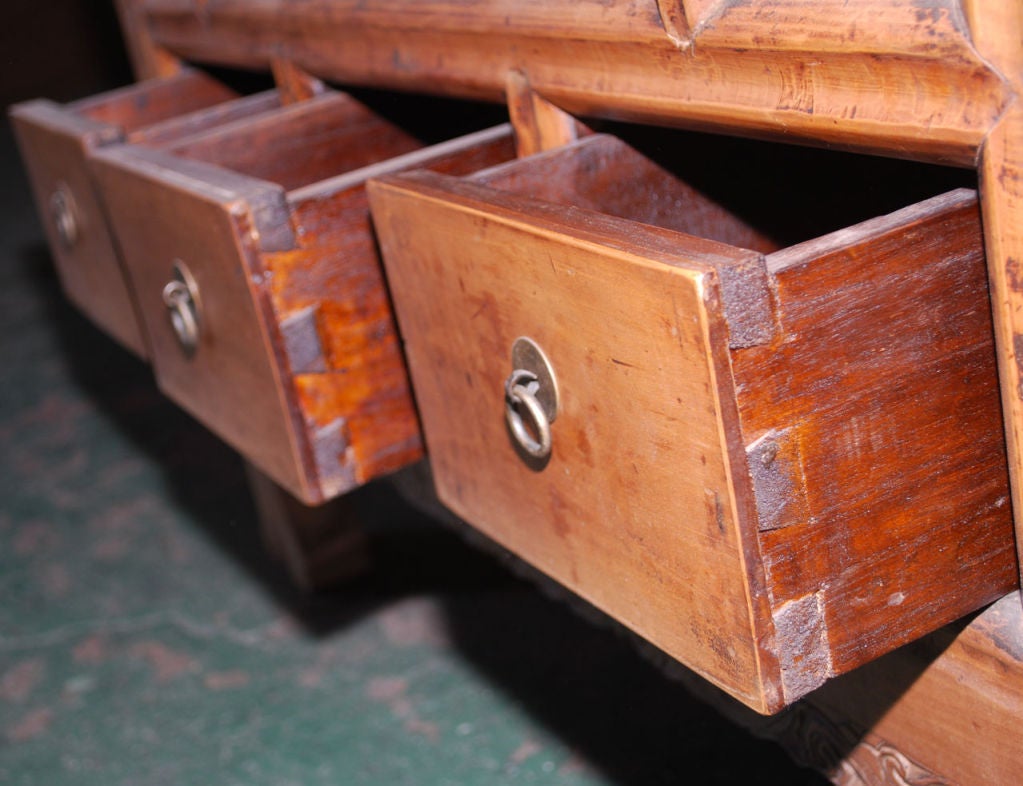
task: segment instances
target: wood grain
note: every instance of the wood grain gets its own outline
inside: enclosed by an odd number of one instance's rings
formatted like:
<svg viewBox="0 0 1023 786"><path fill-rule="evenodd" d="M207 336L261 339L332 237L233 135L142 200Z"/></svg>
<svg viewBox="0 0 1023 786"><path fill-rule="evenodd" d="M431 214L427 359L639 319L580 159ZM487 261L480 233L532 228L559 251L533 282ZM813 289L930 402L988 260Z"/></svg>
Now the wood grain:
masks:
<svg viewBox="0 0 1023 786"><path fill-rule="evenodd" d="M417 167L462 175L514 157L511 129L504 126L396 157L291 193L292 221L301 229L295 248L263 255L275 311L281 326L295 327L311 317L312 332L298 337L287 349L303 420L312 434L331 434L331 426L342 422L347 439L346 463L355 482L362 483L419 459L423 444L369 213L364 183L370 178ZM297 358L311 343L317 348L303 359ZM327 468L321 465L321 483Z"/></svg>
<svg viewBox="0 0 1023 786"><path fill-rule="evenodd" d="M211 163L257 178L274 182L289 190L333 177L396 155L417 149L422 145L398 127L384 120L360 103L342 93L330 92L306 101L287 105L279 110L221 125L208 132L185 138L165 147L168 152L181 157Z"/></svg>
<svg viewBox="0 0 1023 786"><path fill-rule="evenodd" d="M327 91L326 85L321 81L298 67L290 61L282 58L273 58L270 64L277 90L283 104L294 103L310 99Z"/></svg>
<svg viewBox="0 0 1023 786"><path fill-rule="evenodd" d="M63 289L68 298L99 327L136 355L144 358L148 352L136 311L107 223L105 211L84 162L89 150L119 141L120 135L115 128L73 115L52 102L36 101L14 107L11 112L15 133L29 176L36 205ZM70 244L64 242L58 233L50 202L58 192L66 194L77 229L75 241Z"/></svg>
<svg viewBox="0 0 1023 786"><path fill-rule="evenodd" d="M731 359L746 440L774 431L788 434L775 459L791 463L779 476L792 489L805 489L805 508L796 507L759 537L776 609L815 594L827 632L830 669L842 673L1006 593L1016 585L1005 450L998 413L999 397L978 210L974 195L964 189L875 221L767 256L782 330L770 344L737 350Z"/></svg>
<svg viewBox="0 0 1023 786"><path fill-rule="evenodd" d="M236 92L201 71L188 69L169 77L138 83L67 104L67 110L72 114L113 126L128 134L147 126L210 107L238 97Z"/></svg>
<svg viewBox="0 0 1023 786"><path fill-rule="evenodd" d="M986 133L1012 97L1009 88L974 49L953 0L943 0L920 7L895 0L803 2L686 3L702 21L690 40L669 7L669 34L662 20L667 3L641 0L618 3L518 0L462 2L409 0L316 0L297 5L281 0L253 3L229 0L210 5L180 0L148 0L145 13L156 40L184 57L205 61L265 68L272 57L284 56L317 76L347 82L501 101L510 70L523 71L538 94L571 114L694 127L831 145L973 166Z"/></svg>
<svg viewBox="0 0 1023 786"><path fill-rule="evenodd" d="M264 110L265 99L243 99L253 106L219 108L215 124L209 112L178 124L204 129L155 149L127 146L93 157L153 344L154 363L161 388L301 501L314 505L420 458L423 446L372 232L363 186L368 177L415 166L434 167L462 174L515 156L507 126L427 148L346 95L329 93L300 102ZM180 351L160 295L176 259L190 267L201 290L203 339L193 358Z"/></svg>
<svg viewBox="0 0 1023 786"><path fill-rule="evenodd" d="M579 128L575 119L538 95L531 87L527 77L519 71L511 71L508 76L507 101L511 123L515 129L518 155L523 157L567 144L579 137Z"/></svg>
<svg viewBox="0 0 1023 786"><path fill-rule="evenodd" d="M987 603L1018 585L978 209L973 191L954 192L762 257L720 241L751 240L769 250L770 240L615 139L598 136L475 174L470 182L420 175L390 179L370 189L440 496L455 512L753 707L775 711L825 682ZM554 424L554 457L540 471L518 460L501 421L509 347L517 335L529 335L549 351L564 392L566 415ZM729 570L723 543L702 541L682 510L696 511L700 485L712 500L725 500L703 430L714 425L726 435L720 453L730 496L753 506L728 508L721 521L733 528L743 571ZM712 619L721 610L704 595L670 588L671 607L636 614L639 596L663 598L666 566L690 576L689 555L715 575L698 574L717 600L734 610L741 581L753 628L739 626L730 612L721 615L716 643L671 619ZM718 322L720 346L705 343L703 354L723 353L714 388L698 370L697 359L660 332L671 313ZM681 306L670 275L655 283L649 260L709 267L696 292L718 287L701 305ZM729 673L715 654L758 644L756 669ZM663 565L643 561L646 548L661 555ZM737 439L745 451L737 457L727 449ZM724 415L734 405L739 421Z"/></svg>
<svg viewBox="0 0 1023 786"><path fill-rule="evenodd" d="M184 138L194 136L218 126L257 116L281 108L281 97L275 89L226 101L204 109L197 109L181 115L136 129L127 134L126 140L134 144L141 144L155 147L166 146Z"/></svg>
<svg viewBox="0 0 1023 786"><path fill-rule="evenodd" d="M11 109L13 124L30 179L36 202L63 287L69 298L99 326L134 353L145 358L148 352L132 297L109 229L106 210L85 162L91 150L122 141L126 135L154 122L201 109L233 97L233 92L201 72L187 70L166 78L149 81L62 106L43 100L22 104ZM76 238L69 245L58 236L50 202L58 191L65 195L77 227Z"/></svg>
<svg viewBox="0 0 1023 786"><path fill-rule="evenodd" d="M933 780L915 781L958 784L1009 783L1016 781L1020 760L1019 726L1023 713L1023 614L1018 593L1011 593L967 624L944 630L915 646L899 651L825 687L812 697L812 705L833 724L842 724L860 730L839 762L830 762L835 783L851 786L900 785L913 779L898 780L899 774L930 773ZM814 735L811 727L805 737Z"/></svg>
<svg viewBox="0 0 1023 786"><path fill-rule="evenodd" d="M999 351L1002 397L1006 418L1006 432L1013 474L1013 499L1017 522L1017 544L1023 566L1023 318L1020 313L1023 302L1023 128L1023 111L1018 98L993 129L985 142L979 170L989 274ZM983 4L968 0L964 6L978 49L1006 74L1018 96L1023 93L1023 9L1018 3Z"/></svg>
<svg viewBox="0 0 1023 786"><path fill-rule="evenodd" d="M740 536L737 507L748 503L735 462L734 404L720 377L728 338L712 304L717 295L709 258L728 265L749 256L709 242L670 252L649 247L622 222L572 210L543 210L526 201L473 185L425 176L370 183L371 199L441 499L463 518L745 701L765 709L775 698L761 695L760 631L751 628L750 587ZM550 467L539 473L520 460L505 431L503 383L510 371L510 346L518 335L532 336L552 358L563 394Z"/></svg>
<svg viewBox="0 0 1023 786"><path fill-rule="evenodd" d="M144 80L173 75L183 68L181 60L155 43L149 30L144 7L144 0L114 0L135 76L139 80Z"/></svg>
<svg viewBox="0 0 1023 786"><path fill-rule="evenodd" d="M254 464L302 500L318 501L321 496L313 481L312 457L297 436L301 425L287 397L288 392L259 257L260 246L292 243L284 192L280 187L210 166L186 163L160 152L139 148L113 147L95 151L92 160L136 296L152 350L152 360L160 389L246 456ZM173 331L162 294L176 260L187 264L199 286L201 339L193 357L184 354Z"/></svg>

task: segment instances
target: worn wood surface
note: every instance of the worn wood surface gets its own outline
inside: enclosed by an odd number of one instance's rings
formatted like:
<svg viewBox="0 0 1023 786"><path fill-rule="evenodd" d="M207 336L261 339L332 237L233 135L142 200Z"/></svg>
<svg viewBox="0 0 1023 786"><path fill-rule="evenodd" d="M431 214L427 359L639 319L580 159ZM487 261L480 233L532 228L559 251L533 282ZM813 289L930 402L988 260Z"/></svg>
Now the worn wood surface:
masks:
<svg viewBox="0 0 1023 786"><path fill-rule="evenodd" d="M640 0L608 4L597 0L494 0L465 3L413 0L317 0L300 4L274 0L255 4L234 0L212 4L174 0L146 0L146 17L155 40L176 53L196 60L266 68L273 57L285 57L314 74L344 82L502 100L510 70L525 72L534 90L555 105L578 116L603 116L773 136L973 165L984 136L1011 98L1011 91L973 47L957 0L939 0L921 6L896 0L729 2L684 2Z"/></svg>
<svg viewBox="0 0 1023 786"><path fill-rule="evenodd" d="M150 125L213 106L237 97L233 90L201 71L189 69L168 77L135 84L77 101L66 106L70 113L118 128L128 134Z"/></svg>
<svg viewBox="0 0 1023 786"><path fill-rule="evenodd" d="M167 127L154 129L149 139L95 156L94 162L153 344L153 358L160 387L278 483L306 503L318 503L419 458L423 447L369 221L363 182L372 175L412 166L434 166L463 173L513 157L510 129L505 128L422 150L419 142L344 94L326 94L269 109L260 95L176 121L178 127L199 129L196 134L157 145ZM176 259L190 267L200 287L202 339L193 357L178 347L161 295Z"/></svg>
<svg viewBox="0 0 1023 786"><path fill-rule="evenodd" d="M1018 731L1023 714L1023 614L1017 592L997 602L967 624L959 623L828 684L791 712L755 729L781 741L798 759L823 771L839 786L919 786L925 784L971 785L1012 783L1017 781L1022 752Z"/></svg>
<svg viewBox="0 0 1023 786"><path fill-rule="evenodd" d="M719 243L745 241L769 252L774 243L618 141L598 135L553 152L489 169L471 178L501 191L449 179L406 176L373 187L374 209L441 498L462 516L752 706L777 710L819 685L1000 596L1018 584L979 218L975 196L964 189L763 257ZM554 455L539 471L522 463L504 433L502 380L511 370L508 351L517 335L528 335L544 346L556 367L567 413L553 425ZM754 506L720 509L736 540L704 541L693 532L699 497L728 498L711 475L706 429L713 425L746 450L738 460L721 447L729 494ZM713 265L697 291L721 287L700 306L681 300L670 273L654 284L643 255L685 266L710 249L731 262ZM728 357L710 389L685 334L659 333L660 327L680 326L684 320L719 320ZM743 582L753 628L737 626L731 613L722 614L714 645L701 625L680 626L677 619L710 619L737 602L735 581ZM762 645L757 671L728 672L714 656L738 646ZM665 590L667 568L714 589L711 597ZM635 591L669 603L657 617L649 607L637 616ZM729 570L730 547L744 556L741 571ZM642 562L647 549L662 556L659 566ZM716 344L695 345L712 358ZM733 405L740 419L733 423L724 413ZM574 208L575 203L628 221ZM541 197L514 199L508 191Z"/></svg>
<svg viewBox="0 0 1023 786"><path fill-rule="evenodd" d="M574 112L801 140L975 166L979 161L985 225L1013 469L1017 467L1023 409L1020 381L1015 260L1023 255L1018 177L1023 118L1010 104L1020 91L1021 26L1019 3L946 0L912 4L892 0L744 2L717 0L664 0L615 4L573 3L457 4L396 0L374 4L316 1L298 9L283 0L262 3L145 0L143 35L197 59L263 67L282 54L311 72L352 82L499 99L511 72L529 73L531 85L555 106ZM907 732L865 736L849 760L859 760L849 783L926 782L944 777L963 783L1011 781L1017 762L1008 728L1019 723L1020 711L993 686L1020 684L1019 676L1004 664L1005 640L994 638L999 658L957 660L955 684L940 685L941 696L953 695L965 683L981 686L969 695L959 692L939 736L918 725L929 718L931 699L906 702ZM948 749L933 751L950 765L932 770L900 752L906 739L944 741L950 732ZM1007 745L978 744L977 728L1009 706L993 736ZM790 433L760 444L756 457L790 445ZM795 509L775 510L776 520L810 509L804 498ZM1000 676L979 681L988 662ZM780 537L771 523L764 537Z"/></svg>
<svg viewBox="0 0 1023 786"><path fill-rule="evenodd" d="M253 5L236 1L210 5L186 0L144 0L145 31L173 51L200 60L263 67L281 55L316 74L353 82L499 100L515 74L528 74L531 91L568 112L766 136L974 166L982 149L985 155L983 197L997 308L997 332L1013 469L1020 465L1018 433L1023 417L1015 344L1017 296L1009 290L1011 261L1018 258L1013 226L1020 224L1010 181L997 176L1007 155L1017 157L1019 110L1003 115L1021 89L1020 5L1014 1L940 0L921 5L887 0L762 0L738 3L721 0L640 0L610 5L596 2L460 3L387 0L371 4L322 0L297 8L281 0Z"/></svg>
<svg viewBox="0 0 1023 786"><path fill-rule="evenodd" d="M292 221L301 228L294 248L262 255L276 316L281 326L302 417L310 432L323 484L329 475L331 441L340 428L347 437L346 465L356 482L360 483L408 464L421 456L422 444L403 357L374 238L364 184L371 177L419 167L461 175L514 157L511 129L500 127L383 161L291 193Z"/></svg>
<svg viewBox="0 0 1023 786"><path fill-rule="evenodd" d="M1019 97L1023 92L1023 5L1011 2L993 4L964 0L964 6L977 47L1007 77L1017 96L1016 101L992 130L985 142L979 170L991 291L999 349L1003 403L1006 413L1006 431L1013 473L1013 500L1017 515L1017 541L1019 552L1023 556L1023 480L1023 329L1023 178L1023 109Z"/></svg>
<svg viewBox="0 0 1023 786"><path fill-rule="evenodd" d="M11 114L22 157L28 172L38 212L64 292L77 307L113 338L140 357L145 357L148 351L140 329L134 303L109 231L103 206L85 164L85 158L89 149L118 141L121 135L112 127L70 114L52 102L36 101L15 107ZM67 243L59 234L52 201L62 193L75 226L73 239Z"/></svg>
<svg viewBox="0 0 1023 786"><path fill-rule="evenodd" d="M327 88L323 82L286 59L274 58L271 62L271 69L282 103L286 104L304 101L326 92Z"/></svg>
<svg viewBox="0 0 1023 786"><path fill-rule="evenodd" d="M235 93L198 71L183 71L173 76L123 88L65 106L42 100L19 105L10 111L35 198L64 290L70 299L97 324L134 353L144 357L148 351L138 321L135 305L108 227L106 211L85 161L91 150L120 141L138 128L233 98ZM56 193L62 193L76 227L70 243L58 235L52 202Z"/></svg>
<svg viewBox="0 0 1023 786"><path fill-rule="evenodd" d="M1023 716L1023 609L1018 592L1012 592L972 618L962 620L834 680L774 717L762 717L734 702L685 669L673 668L670 674L727 717L758 735L779 742L797 761L828 776L838 786L967 786L1016 782L1021 753L1018 729Z"/></svg>
<svg viewBox="0 0 1023 786"><path fill-rule="evenodd" d="M738 528L739 508L751 503L736 465L737 436L734 404L728 384L725 325L713 304L718 295L712 274L714 264L739 264L750 255L704 240L676 248L617 220L567 209L551 209L464 182L425 177L371 183L371 200L441 499L463 518L745 701L764 709L776 700L761 694L762 657L750 607L762 582L749 579ZM562 393L550 466L540 472L520 460L505 431L503 383L510 372L510 347L520 334L535 339L553 361Z"/></svg>
<svg viewBox="0 0 1023 786"><path fill-rule="evenodd" d="M973 192L960 190L852 229L768 255L781 331L772 342L735 351L731 359L746 442L764 438L772 445L769 465L751 461L761 515L760 543L779 627L804 603L813 611L822 657L813 659L808 645L801 654L816 668L840 674L1010 591L1017 583L1006 463L979 216Z"/></svg>
<svg viewBox="0 0 1023 786"><path fill-rule="evenodd" d="M221 125L207 132L178 141L165 147L168 152L181 157L210 163L257 178L273 182L289 190L330 178L387 158L417 149L422 145L401 129L378 116L365 106L342 93L330 92L309 100L287 105L279 110Z"/></svg>
<svg viewBox="0 0 1023 786"><path fill-rule="evenodd" d="M149 125L144 126L127 134L127 141L137 144L158 147L169 145L177 140L196 135L209 130L219 125L249 118L277 109L281 106L280 95L275 89L223 102L205 109L200 109Z"/></svg>
<svg viewBox="0 0 1023 786"><path fill-rule="evenodd" d="M298 424L289 404L272 331L272 317L259 263L260 247L292 243L284 192L280 187L208 166L187 167L181 160L156 151L118 146L97 151L91 160L105 198L152 349L152 360L160 388L297 497L314 500L320 495L310 482L311 458L296 438ZM162 292L178 259L189 267L199 286L200 342L193 357L185 355L172 328Z"/></svg>
<svg viewBox="0 0 1023 786"><path fill-rule="evenodd" d="M579 137L582 125L570 115L547 101L533 90L526 75L518 71L513 71L508 74L507 93L507 104L511 123L515 130L518 156L523 157L570 143Z"/></svg>
<svg viewBox="0 0 1023 786"><path fill-rule="evenodd" d="M778 243L771 237L697 191L622 141L610 135L598 135L567 147L534 157L528 165L511 162L472 174L473 180L499 189L561 205L581 207L650 225L670 229L732 245L767 253L778 249Z"/></svg>
<svg viewBox="0 0 1023 786"><path fill-rule="evenodd" d="M182 68L181 60L162 47L156 44L149 30L144 7L144 0L115 0L115 4L123 31L128 52L136 78L140 80L145 80L172 75Z"/></svg>

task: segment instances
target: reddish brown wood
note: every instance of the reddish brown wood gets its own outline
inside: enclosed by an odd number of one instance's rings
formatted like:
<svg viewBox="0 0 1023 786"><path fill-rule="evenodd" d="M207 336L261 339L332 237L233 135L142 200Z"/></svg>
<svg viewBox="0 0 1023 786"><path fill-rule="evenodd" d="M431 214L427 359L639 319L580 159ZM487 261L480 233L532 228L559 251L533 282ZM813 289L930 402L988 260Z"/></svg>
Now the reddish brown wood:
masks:
<svg viewBox="0 0 1023 786"><path fill-rule="evenodd" d="M219 125L248 119L279 108L282 104L279 92L272 90L243 97L217 104L206 109L197 110L131 131L127 136L127 140L135 144L143 144L156 147L169 145L177 140L196 135L214 128Z"/></svg>
<svg viewBox="0 0 1023 786"><path fill-rule="evenodd" d="M97 151L91 160L109 210L112 223L139 306L159 386L178 403L201 419L257 466L302 499L317 500L319 490L309 487L313 461L295 436L300 424L283 397L282 378L259 261L259 249L292 243L284 192L280 187L209 166L182 166L183 161L155 151L118 146ZM183 262L198 281L201 342L193 357L186 355L176 339L162 294L176 262Z"/></svg>
<svg viewBox="0 0 1023 786"><path fill-rule="evenodd" d="M325 92L327 88L323 82L298 67L290 61L280 58L273 58L270 65L281 101L285 104L294 103L310 99Z"/></svg>
<svg viewBox="0 0 1023 786"><path fill-rule="evenodd" d="M735 411L717 381L727 358L725 327L712 305L717 294L711 272L718 266L738 265L754 254L699 240L681 250L656 233L626 232L626 222L566 209L543 209L492 190L433 175L371 183L371 198L441 499L461 516L661 646L750 703L767 707L757 676L764 667L751 622L737 506L747 505L748 495L732 494L727 479L741 446L733 439ZM564 393L551 465L541 473L522 461L509 443L504 424L503 384L511 369L508 351L518 335L534 337L552 358ZM635 388L638 380L643 387L673 387L671 397L655 405Z"/></svg>
<svg viewBox="0 0 1023 786"><path fill-rule="evenodd" d="M91 150L123 140L125 135L149 124L233 98L234 93L202 73L186 70L174 76L127 87L63 107L48 101L36 101L14 107L10 113L60 278L67 296L98 325L136 354L144 357L148 351L139 325L133 298L124 280L124 274L108 228L105 209L85 163ZM65 240L58 232L54 210L54 198L63 200L74 224L73 236Z"/></svg>
<svg viewBox="0 0 1023 786"><path fill-rule="evenodd" d="M1023 112L1018 99L992 129L983 146L980 168L980 190L983 207L990 283L1000 357L999 366L1006 419L1006 433L1014 476L1013 499L1017 522L1017 547L1023 565L1023 415L1023 275ZM964 0L964 7L977 48L1005 74L1018 96L1023 93L1023 5L1013 2L979 3L974 0Z"/></svg>
<svg viewBox="0 0 1023 786"><path fill-rule="evenodd" d="M253 177L274 182L289 190L330 178L375 162L419 148L421 144L401 129L386 121L358 102L343 94L332 92L301 103L286 105L279 110L217 127L208 132L177 141L165 147L168 152L184 158L212 163Z"/></svg>
<svg viewBox="0 0 1023 786"><path fill-rule="evenodd" d="M562 205L572 205L643 223L766 253L777 250L778 244L772 238L738 218L721 205L700 194L640 153L613 137L604 135L573 146L570 151L556 149L533 158L528 167L513 161L473 174L473 180L496 188Z"/></svg>
<svg viewBox="0 0 1023 786"><path fill-rule="evenodd" d="M961 190L763 257L719 243L740 239L770 250L772 242L610 138L593 137L555 152L504 165L473 178L503 191L449 178L405 175L370 186L374 209L441 498L456 512L754 708L775 711L823 683L994 599L1017 585L990 317L985 305L983 254L975 196ZM503 430L504 379L511 370L507 352L518 334L535 337L554 362L565 407L553 425L554 454L541 469L523 464ZM700 309L678 277L704 264ZM704 378L694 346L711 359L712 378ZM721 319L703 340L686 331ZM508 196L507 190L539 194L553 202ZM707 428L720 429L721 447L712 448ZM634 172L639 184L625 188L618 178Z"/></svg>
<svg viewBox="0 0 1023 786"><path fill-rule="evenodd" d="M241 452L271 478L305 503L317 503L419 458L422 443L371 232L362 184L373 174L415 166L441 166L461 172L513 156L508 128L422 150L416 141L347 96L331 93L218 125L154 151L130 146L97 153L92 160L107 200L153 348L153 360L161 388ZM175 261L185 262L195 276L200 294L202 339L193 357L181 351L161 296Z"/></svg>
<svg viewBox="0 0 1023 786"><path fill-rule="evenodd" d="M511 71L508 76L507 91L507 102L511 121L515 130L518 155L522 157L567 144L579 138L581 128L584 134L586 129L572 117L541 97L532 89L526 76L519 71Z"/></svg>
<svg viewBox="0 0 1023 786"><path fill-rule="evenodd" d="M951 621L1012 588L1014 581L1006 457L1001 427L978 209L973 192L955 192L852 229L767 256L782 332L770 343L733 352L732 365L747 442L765 435L781 434L768 483L781 484L786 498L797 494L801 503L777 512L759 538L778 618L785 606L812 597L820 612L829 670L842 673L943 623Z"/></svg>
<svg viewBox="0 0 1023 786"><path fill-rule="evenodd" d="M512 69L528 74L531 87L551 103L579 117L602 116L785 138L972 165L988 129L1011 99L1011 91L973 47L956 0L928 2L925 9L901 0L712 2L696 0L674 5L668 0L630 0L610 4L596 0L475 0L469 3L446 0L318 0L296 4L283 0L254 3L230 0L209 4L194 0L146 0L146 17L156 40L178 54L197 60L265 68L273 57L283 56L315 75L340 81L501 101Z"/></svg>
<svg viewBox="0 0 1023 786"><path fill-rule="evenodd" d="M1010 784L1018 778L1020 759L1019 724L1023 714L1023 618L1018 593L1012 593L966 624L955 625L827 685L796 711L761 730L782 741L799 759L828 773L837 786L903 786L907 784Z"/></svg>
<svg viewBox="0 0 1023 786"><path fill-rule="evenodd" d="M71 103L66 108L69 113L115 127L128 134L150 125L213 106L237 97L234 91L201 71L187 70L173 76L136 84Z"/></svg>
<svg viewBox="0 0 1023 786"><path fill-rule="evenodd" d="M181 60L162 47L156 44L150 32L145 14L144 0L115 0L130 59L137 79L142 80L170 76L181 70L182 66Z"/></svg>
<svg viewBox="0 0 1023 786"><path fill-rule="evenodd" d="M421 440L387 290L377 254L364 186L365 181L372 176L419 167L461 175L513 157L512 135L506 126L401 156L289 194L295 224L303 229L293 250L265 254L262 260L268 272L275 311L285 331L299 407L309 428L330 432L331 426L341 420L349 437L350 464L358 483L407 465L421 456ZM304 352L302 327L312 318L319 351L303 362L295 359Z"/></svg>

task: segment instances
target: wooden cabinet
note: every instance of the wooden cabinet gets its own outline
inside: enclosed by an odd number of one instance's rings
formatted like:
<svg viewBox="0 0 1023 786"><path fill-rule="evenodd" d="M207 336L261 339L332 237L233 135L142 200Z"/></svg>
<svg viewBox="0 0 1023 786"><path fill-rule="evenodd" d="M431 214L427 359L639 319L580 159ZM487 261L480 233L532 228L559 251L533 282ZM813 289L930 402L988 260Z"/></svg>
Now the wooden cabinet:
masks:
<svg viewBox="0 0 1023 786"><path fill-rule="evenodd" d="M599 135L464 179L419 172L370 182L371 200L440 497L455 512L743 701L762 711L776 711L819 685L999 597L1016 586L1016 567L979 217L974 192L955 191L785 249L613 137ZM555 379L534 381L535 391L510 392L519 362L511 351L520 335L535 341L549 361ZM552 423L522 400L547 394L558 402ZM540 431L549 431L550 454L539 453Z"/></svg>
<svg viewBox="0 0 1023 786"><path fill-rule="evenodd" d="M443 499L462 516L758 711L777 711L835 675L851 672L781 717L794 717L838 684L858 696L855 668L1017 587L1021 499L1023 260L1023 9L1018 2L849 0L582 0L207 2L196 0L118 0L139 73L159 80L63 108L34 103L14 114L66 290L89 315L137 353L150 355L162 388L296 496L314 503L417 457L421 449L416 415L386 291L396 299L429 451ZM576 117L663 125L917 159L976 170L980 195L958 190L783 245L609 136L585 137ZM944 777L972 783L1020 763L1004 730L1023 718L1019 617L1013 596L976 619L900 698L853 712L845 698L818 704L840 727L855 712L863 741L831 775L844 784L868 782L852 759L867 744L889 781ZM309 75L340 83L508 103L523 159L515 162L507 128L427 149L405 132ZM278 90L241 99L185 64L211 63L274 72ZM941 744L912 718L927 714L937 692L943 694ZM371 180L374 218L390 267L386 287L376 257L365 186ZM874 662L894 674L905 649ZM981 740L972 732L997 715L997 732Z"/></svg>

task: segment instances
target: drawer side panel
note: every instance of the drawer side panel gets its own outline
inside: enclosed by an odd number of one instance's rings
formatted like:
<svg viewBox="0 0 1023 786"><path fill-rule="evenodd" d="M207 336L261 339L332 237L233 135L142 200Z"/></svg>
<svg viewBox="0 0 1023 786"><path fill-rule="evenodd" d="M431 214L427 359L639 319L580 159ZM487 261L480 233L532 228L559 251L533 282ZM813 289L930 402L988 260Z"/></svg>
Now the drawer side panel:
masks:
<svg viewBox="0 0 1023 786"><path fill-rule="evenodd" d="M751 443L765 434L781 434L776 463L787 462L793 484L802 495L786 525L774 521L760 535L775 611L814 596L821 610L835 673L842 673L992 601L1017 585L1006 459L978 210L972 194L962 190L767 258L774 271L781 333L776 343L733 352L733 366L745 439Z"/></svg>

